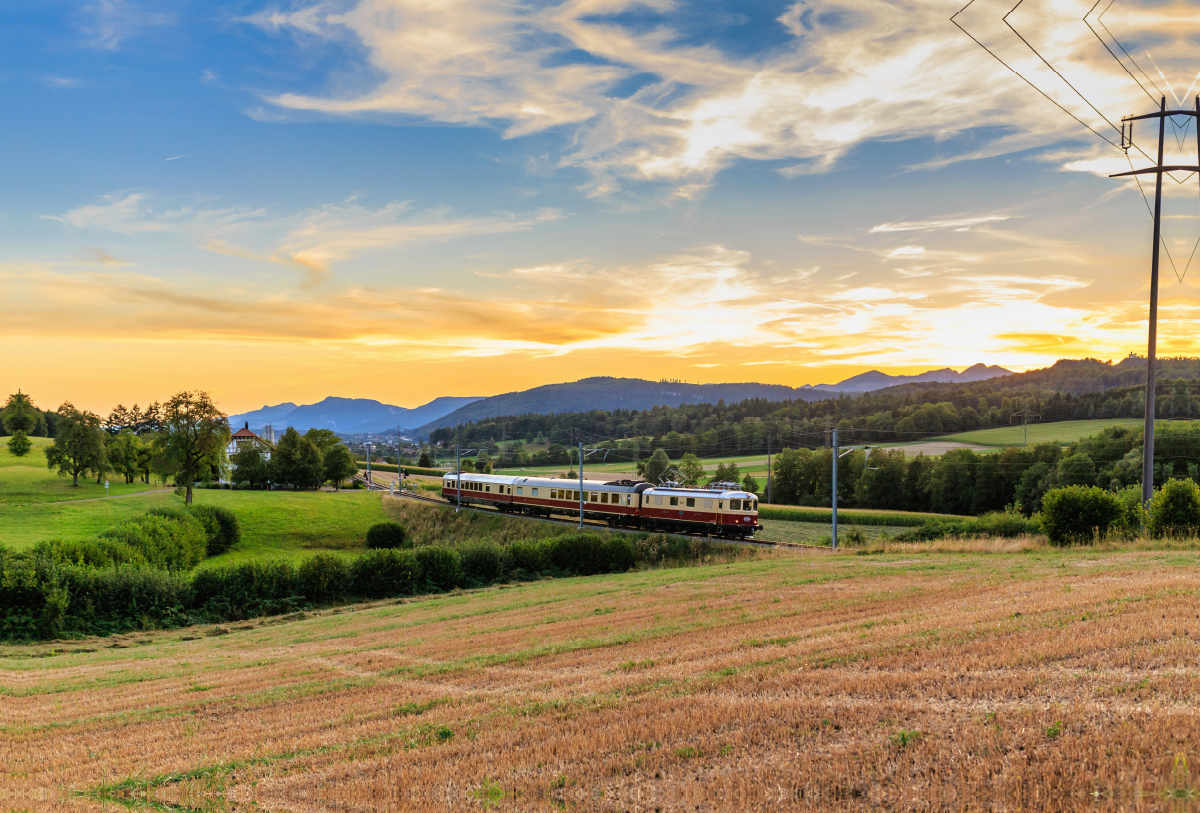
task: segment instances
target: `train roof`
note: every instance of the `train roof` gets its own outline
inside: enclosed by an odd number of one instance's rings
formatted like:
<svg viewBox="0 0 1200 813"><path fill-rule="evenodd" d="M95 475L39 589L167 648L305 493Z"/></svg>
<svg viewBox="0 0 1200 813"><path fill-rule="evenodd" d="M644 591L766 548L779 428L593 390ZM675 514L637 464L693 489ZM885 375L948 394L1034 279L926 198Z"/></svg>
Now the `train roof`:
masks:
<svg viewBox="0 0 1200 813"><path fill-rule="evenodd" d="M653 486L647 482L626 480L604 482L584 480L583 490L626 492L652 492L659 495L668 495L728 499L758 499L757 495L738 489L723 489L698 486ZM460 476L463 481L494 483L509 485L526 485L544 487L579 488L579 480L574 478L562 478L485 474L463 471ZM454 480L459 477L458 473L450 472L444 475L444 479Z"/></svg>

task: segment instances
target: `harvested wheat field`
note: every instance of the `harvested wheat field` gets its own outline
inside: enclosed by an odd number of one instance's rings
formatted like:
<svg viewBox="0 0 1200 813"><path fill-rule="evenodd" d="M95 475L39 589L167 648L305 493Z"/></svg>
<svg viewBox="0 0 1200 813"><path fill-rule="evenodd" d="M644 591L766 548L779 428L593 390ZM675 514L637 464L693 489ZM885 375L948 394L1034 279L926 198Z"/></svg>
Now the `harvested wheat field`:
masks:
<svg viewBox="0 0 1200 813"><path fill-rule="evenodd" d="M1195 810L1200 765L1199 554L1070 552L863 555L790 554L741 563L535 583L241 624L0 650L0 806L7 810L270 810L275 811L576 810Z"/></svg>

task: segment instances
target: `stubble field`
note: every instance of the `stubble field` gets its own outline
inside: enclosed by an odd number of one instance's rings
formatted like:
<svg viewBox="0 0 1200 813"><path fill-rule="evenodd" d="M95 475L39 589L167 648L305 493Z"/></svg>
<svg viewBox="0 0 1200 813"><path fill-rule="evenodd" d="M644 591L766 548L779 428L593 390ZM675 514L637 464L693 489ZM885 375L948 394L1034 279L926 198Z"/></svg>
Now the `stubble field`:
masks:
<svg viewBox="0 0 1200 813"><path fill-rule="evenodd" d="M26 811L126 809L327 811L426 810L669 810L800 809L1183 810L1194 805L1200 747L1198 655L1200 558L1196 553L1074 553L853 556L782 554L735 564L542 582L212 628L140 633L119 638L0 648L0 807Z"/></svg>

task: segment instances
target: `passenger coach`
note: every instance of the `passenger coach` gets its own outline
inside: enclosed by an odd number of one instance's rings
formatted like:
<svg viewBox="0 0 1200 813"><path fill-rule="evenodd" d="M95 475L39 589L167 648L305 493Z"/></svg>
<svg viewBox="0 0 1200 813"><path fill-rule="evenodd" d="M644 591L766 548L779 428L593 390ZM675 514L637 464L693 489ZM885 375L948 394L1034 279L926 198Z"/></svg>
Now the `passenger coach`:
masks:
<svg viewBox="0 0 1200 813"><path fill-rule="evenodd" d="M757 497L728 484L714 484L708 487L655 487L646 482L622 480L605 483L583 482L583 518L602 520L610 525L655 530L678 530L724 536L745 537L762 528L758 522ZM580 487L577 481L553 478L517 477L463 472L447 474L443 479L442 496L449 502L492 506L501 511L537 516L564 515L578 517L580 512Z"/></svg>

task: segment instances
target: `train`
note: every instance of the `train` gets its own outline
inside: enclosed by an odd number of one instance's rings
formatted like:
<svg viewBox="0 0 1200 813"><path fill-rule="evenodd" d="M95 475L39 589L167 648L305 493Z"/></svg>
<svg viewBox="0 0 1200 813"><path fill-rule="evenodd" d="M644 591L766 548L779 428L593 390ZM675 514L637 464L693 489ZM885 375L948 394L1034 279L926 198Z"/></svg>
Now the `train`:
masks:
<svg viewBox="0 0 1200 813"><path fill-rule="evenodd" d="M604 521L615 527L626 527L654 531L679 531L725 537L747 538L762 528L758 520L758 497L730 483L717 483L706 487L656 486L643 481L619 480L610 482L583 481L583 518ZM443 477L442 498L455 504L490 506L503 512L539 516L559 515L580 516L580 481L566 479L452 472Z"/></svg>

